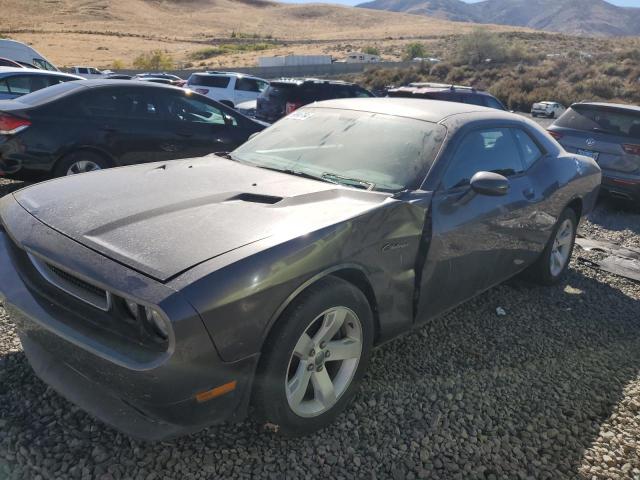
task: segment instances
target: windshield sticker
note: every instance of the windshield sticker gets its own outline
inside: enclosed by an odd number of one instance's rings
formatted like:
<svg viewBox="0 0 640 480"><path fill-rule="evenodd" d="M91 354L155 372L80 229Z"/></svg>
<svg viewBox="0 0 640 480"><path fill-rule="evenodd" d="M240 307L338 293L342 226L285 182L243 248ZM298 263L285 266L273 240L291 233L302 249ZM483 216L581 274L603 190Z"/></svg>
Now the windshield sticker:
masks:
<svg viewBox="0 0 640 480"><path fill-rule="evenodd" d="M312 112L304 111L295 111L288 116L289 119L301 120L305 120L313 115L313 113Z"/></svg>

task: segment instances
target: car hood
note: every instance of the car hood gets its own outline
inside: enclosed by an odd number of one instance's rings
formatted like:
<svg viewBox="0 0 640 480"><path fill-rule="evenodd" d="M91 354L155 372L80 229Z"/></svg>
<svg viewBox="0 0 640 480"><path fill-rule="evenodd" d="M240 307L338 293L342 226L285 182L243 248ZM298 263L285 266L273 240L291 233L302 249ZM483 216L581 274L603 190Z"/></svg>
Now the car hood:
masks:
<svg viewBox="0 0 640 480"><path fill-rule="evenodd" d="M160 281L166 281L200 263L275 235L290 237L341 221L375 207L389 198L387 194L357 190L244 165L219 157L211 155L206 157L112 169L53 180L26 188L14 194L21 206L49 227L106 256Z"/></svg>

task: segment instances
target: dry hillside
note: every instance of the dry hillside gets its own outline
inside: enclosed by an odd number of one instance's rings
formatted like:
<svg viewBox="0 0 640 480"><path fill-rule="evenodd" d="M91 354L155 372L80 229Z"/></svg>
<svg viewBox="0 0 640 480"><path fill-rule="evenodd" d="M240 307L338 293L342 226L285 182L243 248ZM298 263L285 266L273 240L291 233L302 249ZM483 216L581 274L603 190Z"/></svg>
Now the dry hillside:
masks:
<svg viewBox="0 0 640 480"><path fill-rule="evenodd" d="M0 0L2 13L0 35L30 43L57 65L85 63L108 67L116 58L129 67L135 55L158 48L165 50L180 64L188 61L194 52L208 46L249 41L238 37L255 34L269 38L266 51L233 52L216 58L207 64L230 65L253 64L258 55L294 53L327 53L339 56L341 51L370 44L384 45L404 42L411 38L425 38L468 31L474 26L426 17L320 4L295 5L259 0L28 0ZM488 27L503 31L509 27Z"/></svg>

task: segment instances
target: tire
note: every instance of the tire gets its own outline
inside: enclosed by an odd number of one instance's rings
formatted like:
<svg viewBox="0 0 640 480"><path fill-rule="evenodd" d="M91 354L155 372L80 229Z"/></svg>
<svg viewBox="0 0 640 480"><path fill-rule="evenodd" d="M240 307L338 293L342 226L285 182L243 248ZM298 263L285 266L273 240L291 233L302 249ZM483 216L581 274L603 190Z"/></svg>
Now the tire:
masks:
<svg viewBox="0 0 640 480"><path fill-rule="evenodd" d="M256 388L252 403L260 419L276 425L278 432L288 436L306 435L323 428L332 422L350 403L367 368L373 343L374 331L372 312L366 297L358 288L343 280L333 277L328 277L319 281L300 294L286 310L275 326L266 343L256 377ZM335 321L342 323L336 334L330 335L335 329ZM335 359L339 347L343 359ZM304 388L295 388L296 383Z"/></svg>
<svg viewBox="0 0 640 480"><path fill-rule="evenodd" d="M538 115L534 113L531 114L533 118L536 118Z"/></svg>
<svg viewBox="0 0 640 480"><path fill-rule="evenodd" d="M553 113L549 114L548 118L550 119L554 119L555 117L555 112L551 112Z"/></svg>
<svg viewBox="0 0 640 480"><path fill-rule="evenodd" d="M543 285L554 285L560 282L565 275L569 265L575 242L578 221L575 211L570 208L566 208L559 217L548 243L537 261L528 268L525 273L528 278L536 283ZM568 224L572 225L568 237L565 237L567 243L563 245L567 250L560 251L556 248L556 241L560 235L564 237L563 233ZM559 257L555 254L558 250L561 254L563 261L563 265L557 265ZM552 266L552 256L555 256L556 261Z"/></svg>
<svg viewBox="0 0 640 480"><path fill-rule="evenodd" d="M58 162L54 169L53 174L56 177L60 177L73 174L99 170L111 167L113 165L100 154L86 150L79 150L66 155L61 159Z"/></svg>

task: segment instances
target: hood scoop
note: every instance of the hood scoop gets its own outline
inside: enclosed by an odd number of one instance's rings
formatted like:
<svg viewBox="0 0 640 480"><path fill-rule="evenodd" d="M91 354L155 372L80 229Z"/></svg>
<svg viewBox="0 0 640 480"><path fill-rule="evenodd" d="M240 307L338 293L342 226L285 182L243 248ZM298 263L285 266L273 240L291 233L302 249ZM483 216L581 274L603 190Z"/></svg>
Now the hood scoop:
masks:
<svg viewBox="0 0 640 480"><path fill-rule="evenodd" d="M243 202L259 204L267 204L272 205L277 203L283 200L283 197L259 194L249 193L242 193L229 198L223 203L238 202Z"/></svg>

